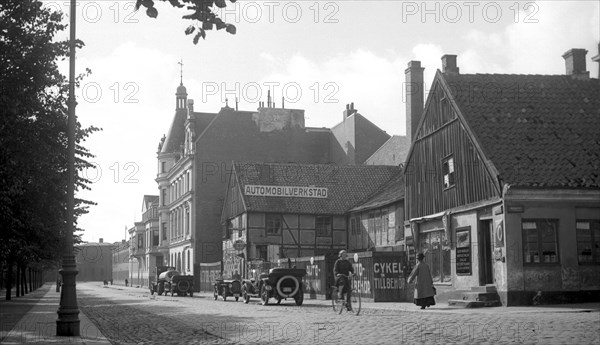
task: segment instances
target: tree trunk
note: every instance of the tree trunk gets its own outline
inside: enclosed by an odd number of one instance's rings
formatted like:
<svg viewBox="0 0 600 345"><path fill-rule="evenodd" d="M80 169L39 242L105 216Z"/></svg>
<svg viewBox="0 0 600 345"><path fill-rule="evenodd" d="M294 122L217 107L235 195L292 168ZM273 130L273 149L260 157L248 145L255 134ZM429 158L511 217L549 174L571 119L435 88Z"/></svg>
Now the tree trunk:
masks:
<svg viewBox="0 0 600 345"><path fill-rule="evenodd" d="M16 271L15 288L16 293L15 296L18 297L20 296L20 268L18 264L17 263Z"/></svg>
<svg viewBox="0 0 600 345"><path fill-rule="evenodd" d="M6 291L6 300L11 300L12 289L13 277L13 262L9 260L7 266L7 272Z"/></svg>
<svg viewBox="0 0 600 345"><path fill-rule="evenodd" d="M29 291L32 292L34 289L33 284L32 269L30 268L28 268L29 287Z"/></svg>
<svg viewBox="0 0 600 345"><path fill-rule="evenodd" d="M23 296L29 292L28 290L27 281L27 270L26 266L23 265L21 269L21 273L23 285L22 288L22 294Z"/></svg>

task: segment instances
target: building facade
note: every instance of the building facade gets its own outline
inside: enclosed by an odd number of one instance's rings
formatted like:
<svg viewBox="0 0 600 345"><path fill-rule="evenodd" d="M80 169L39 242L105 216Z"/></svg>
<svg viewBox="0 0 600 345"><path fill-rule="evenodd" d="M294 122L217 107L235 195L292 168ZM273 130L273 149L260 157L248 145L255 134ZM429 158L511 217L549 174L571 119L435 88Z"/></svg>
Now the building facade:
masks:
<svg viewBox="0 0 600 345"><path fill-rule="evenodd" d="M188 274L193 274L197 280L195 286L200 286L199 273L200 263L220 262L222 258L222 237L221 214L227 185L234 161L325 163L337 162L345 164L363 163L376 149L374 142L384 142L390 139L388 135L349 106L344 113L343 122L334 129L305 127L304 110L276 108L274 102L262 103L256 111L240 111L226 106L217 113L194 112L193 100L188 100L186 88L181 84L177 89L175 114L170 130L159 144L157 181L159 188L159 250L162 254L165 264L176 266Z"/></svg>
<svg viewBox="0 0 600 345"><path fill-rule="evenodd" d="M404 170L405 180L407 232L413 237L416 250L424 252L432 271L439 295L456 296L456 292L482 286L495 286L503 305L515 305L590 300L600 300L599 246L597 238L600 215L600 179L599 172L600 143L595 128L600 128L600 80L590 78L585 69L585 51L575 49L566 53L567 75L534 75L460 74L454 55L442 56L443 70L437 72L423 111Z"/></svg>
<svg viewBox="0 0 600 345"><path fill-rule="evenodd" d="M112 277L114 284L125 285L125 280L127 279L129 283L130 273L129 274L130 259L130 252L129 243L125 239L120 242L113 243L112 254Z"/></svg>
<svg viewBox="0 0 600 345"><path fill-rule="evenodd" d="M77 254L75 258L78 272L77 279L79 281L109 281L113 279L112 274L112 265L113 255L112 257L113 244L109 243L104 243L102 238L100 238L98 243L87 243L76 245L74 252Z"/></svg>

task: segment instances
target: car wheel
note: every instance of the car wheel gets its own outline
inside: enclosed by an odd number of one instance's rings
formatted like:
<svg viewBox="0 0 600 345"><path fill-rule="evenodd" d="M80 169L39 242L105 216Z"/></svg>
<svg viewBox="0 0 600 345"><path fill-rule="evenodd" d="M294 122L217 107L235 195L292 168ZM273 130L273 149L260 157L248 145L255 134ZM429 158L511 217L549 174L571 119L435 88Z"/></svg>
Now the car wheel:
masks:
<svg viewBox="0 0 600 345"><path fill-rule="evenodd" d="M263 285L261 289L261 295L260 293L262 305L268 305L269 303L269 291L267 291L264 285Z"/></svg>
<svg viewBox="0 0 600 345"><path fill-rule="evenodd" d="M248 304L250 301L250 297L247 291L247 287L245 285L242 290L242 294L244 302L244 303Z"/></svg>
<svg viewBox="0 0 600 345"><path fill-rule="evenodd" d="M294 297L296 305L299 306L301 306L303 303L304 298L304 294L302 290L303 289L299 289L299 290L296 296Z"/></svg>

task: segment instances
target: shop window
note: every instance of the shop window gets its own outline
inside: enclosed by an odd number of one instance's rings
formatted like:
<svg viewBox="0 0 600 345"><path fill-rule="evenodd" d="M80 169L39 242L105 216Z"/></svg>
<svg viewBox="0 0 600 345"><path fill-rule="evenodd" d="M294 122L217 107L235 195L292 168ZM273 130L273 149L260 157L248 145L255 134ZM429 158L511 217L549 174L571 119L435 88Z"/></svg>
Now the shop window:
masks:
<svg viewBox="0 0 600 345"><path fill-rule="evenodd" d="M558 220L552 219L539 219L535 220L523 220L522 224L524 264L551 264L559 262L557 236Z"/></svg>
<svg viewBox="0 0 600 345"><path fill-rule="evenodd" d="M282 223L281 215L275 214L267 214L266 217L266 231L267 235L278 235L281 233Z"/></svg>
<svg viewBox="0 0 600 345"><path fill-rule="evenodd" d="M578 262L581 264L600 264L600 220L577 220L576 227Z"/></svg>
<svg viewBox="0 0 600 345"><path fill-rule="evenodd" d="M425 261L429 266L433 278L433 282L451 282L451 252L449 244L444 231L440 230L441 231L435 231L423 233L420 234L420 249L425 255Z"/></svg>
<svg viewBox="0 0 600 345"><path fill-rule="evenodd" d="M454 160L452 156L448 156L450 157L445 158L442 163L443 175L443 183L444 189L450 188L454 186L455 184L455 179Z"/></svg>
<svg viewBox="0 0 600 345"><path fill-rule="evenodd" d="M332 228L332 217L328 216L317 216L315 222L316 220L316 235L319 236L331 236Z"/></svg>

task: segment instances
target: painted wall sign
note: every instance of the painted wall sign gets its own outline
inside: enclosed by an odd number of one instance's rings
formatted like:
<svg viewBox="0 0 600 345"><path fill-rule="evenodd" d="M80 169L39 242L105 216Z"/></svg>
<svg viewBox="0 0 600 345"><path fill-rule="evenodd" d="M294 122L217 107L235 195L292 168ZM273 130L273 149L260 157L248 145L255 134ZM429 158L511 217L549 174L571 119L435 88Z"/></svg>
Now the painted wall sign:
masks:
<svg viewBox="0 0 600 345"><path fill-rule="evenodd" d="M328 198L328 188L319 187L285 186L248 185L247 184L244 188L244 194L248 196L259 196L282 197L293 197L316 198Z"/></svg>
<svg viewBox="0 0 600 345"><path fill-rule="evenodd" d="M457 275L472 275L471 258L471 249L470 232L470 228L463 230L457 229L456 236L457 236L456 253L456 271Z"/></svg>

